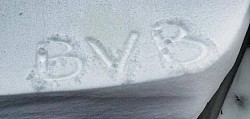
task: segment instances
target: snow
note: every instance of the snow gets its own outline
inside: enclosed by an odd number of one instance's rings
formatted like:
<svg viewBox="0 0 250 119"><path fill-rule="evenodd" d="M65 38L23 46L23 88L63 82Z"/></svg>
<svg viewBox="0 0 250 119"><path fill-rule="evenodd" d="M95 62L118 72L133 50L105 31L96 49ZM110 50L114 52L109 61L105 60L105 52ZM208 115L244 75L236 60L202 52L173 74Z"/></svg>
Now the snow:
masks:
<svg viewBox="0 0 250 119"><path fill-rule="evenodd" d="M224 102L222 109L221 108L222 112L219 116L218 119L244 119L249 118L249 100L248 102L249 96L249 73L250 65L249 61L250 57L250 51L249 47L246 51L241 64L239 68L235 78L231 87Z"/></svg>
<svg viewBox="0 0 250 119"><path fill-rule="evenodd" d="M193 102L190 100L184 103L188 107L195 103L194 108L189 112L192 117L196 117L201 111L217 89L224 77L233 65L246 31L246 26L249 22L248 10L249 4L249 0L212 0L208 1L188 0L156 0L116 1L112 0L104 1L52 1L48 0L42 1L14 1L4 0L0 2L1 7L0 12L0 80L0 95L58 91L88 89L124 85L128 86L133 85L135 87L143 82L151 84L156 81L162 81L166 83L156 83L153 88L146 84L148 89L153 91L144 91L144 88L139 88L126 93L127 88L123 91L124 95L139 91L136 95L147 95L148 96L158 94L154 91L163 91L164 96L171 96L194 97ZM176 101L176 110L180 109Z"/></svg>

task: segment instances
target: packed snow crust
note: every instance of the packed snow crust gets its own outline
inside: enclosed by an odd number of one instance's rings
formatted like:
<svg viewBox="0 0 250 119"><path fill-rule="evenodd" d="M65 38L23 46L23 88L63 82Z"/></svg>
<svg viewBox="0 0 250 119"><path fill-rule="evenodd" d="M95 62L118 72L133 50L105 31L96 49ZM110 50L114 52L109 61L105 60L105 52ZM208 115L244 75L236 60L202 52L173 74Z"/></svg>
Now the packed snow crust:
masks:
<svg viewBox="0 0 250 119"><path fill-rule="evenodd" d="M186 106L195 105L193 109L189 110L192 118L198 115L214 93L225 76L232 66L234 62L244 37L249 21L249 0L212 0L208 1L188 0L148 0L126 1L119 0L97 1L52 1L48 0L42 1L31 1L27 0L19 1L14 1L4 0L0 2L1 7L0 12L0 80L0 95L58 91L79 90L115 86L134 86L135 90L127 92L129 89L125 88L120 95L125 95L135 94L132 96L160 96L179 96L185 98L193 97L196 99L185 102ZM152 91L144 91L144 87L136 88L137 84L140 85L144 82L147 83L147 89ZM166 83L157 83L150 87L155 81L162 81ZM176 110L180 109L176 102ZM162 91L157 93L154 91Z"/></svg>

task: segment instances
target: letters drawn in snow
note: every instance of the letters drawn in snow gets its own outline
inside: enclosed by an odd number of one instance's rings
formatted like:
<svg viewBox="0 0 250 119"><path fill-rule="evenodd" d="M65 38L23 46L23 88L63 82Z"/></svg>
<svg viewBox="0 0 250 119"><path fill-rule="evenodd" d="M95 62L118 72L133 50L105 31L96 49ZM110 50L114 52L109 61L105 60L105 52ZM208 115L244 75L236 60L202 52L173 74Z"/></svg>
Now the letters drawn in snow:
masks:
<svg viewBox="0 0 250 119"><path fill-rule="evenodd" d="M205 37L201 35L196 35L192 30L191 32L190 27L186 21L179 19L165 19L167 20L162 20L155 23L152 27L152 36L154 40L156 46L158 50L162 56L167 62L172 63L176 65L180 65L183 69L182 70L187 73L193 73L205 69L215 60L214 58L218 51L217 50L216 46L209 38L205 38Z"/></svg>
<svg viewBox="0 0 250 119"><path fill-rule="evenodd" d="M112 53L111 55L100 41L95 39L96 38L88 37L87 36L86 40L90 47L94 50L96 54L98 54L100 58L104 61L108 68L110 68L116 70L118 72L123 72L124 70L124 68L127 63L128 59L135 48L135 46L139 39L139 33L135 31L132 31L129 35L129 36L124 43L123 49L118 56L119 57L115 57Z"/></svg>
<svg viewBox="0 0 250 119"><path fill-rule="evenodd" d="M187 22L181 19L174 18L172 19L167 19L156 22L152 27L152 33L151 31L152 38L157 48L159 53L165 62L181 67L180 71L181 70L185 73L194 73L205 69L210 66L217 56L218 51L216 46L210 39L205 37L201 35L196 35L191 29L191 28ZM86 73L86 69L88 62L83 52L79 50L80 48L79 43L72 40L67 36L62 37L58 35L51 35L53 36L44 41L38 43L38 47L36 53L36 63L34 68L28 76L27 79L31 81L35 89L39 91L44 89L49 86L53 87L51 82L55 82L67 80L73 80L80 82L83 77L84 73ZM140 33L136 31L131 31L124 43L122 49L118 54L113 54L109 51L105 47L101 42L93 37L85 37L86 42L90 48L98 57L93 57L99 59L106 65L106 69L112 70L114 74L123 74L117 79L123 79L127 77L131 79L130 75L137 75L136 74L134 66L131 71L128 68L130 64L129 59L134 52L140 39Z"/></svg>
<svg viewBox="0 0 250 119"><path fill-rule="evenodd" d="M79 47L76 42L74 42L67 36L62 37L57 34L49 38L45 41L38 43L38 48L36 54L36 60L35 58L36 63L33 70L31 72L26 79L31 80L32 83L34 88L39 91L44 89L49 86L51 87L53 83L50 82L54 82L58 85L57 81L62 81L68 79L73 79L79 83L81 78L84 73L86 60L82 55L82 53L78 51Z"/></svg>

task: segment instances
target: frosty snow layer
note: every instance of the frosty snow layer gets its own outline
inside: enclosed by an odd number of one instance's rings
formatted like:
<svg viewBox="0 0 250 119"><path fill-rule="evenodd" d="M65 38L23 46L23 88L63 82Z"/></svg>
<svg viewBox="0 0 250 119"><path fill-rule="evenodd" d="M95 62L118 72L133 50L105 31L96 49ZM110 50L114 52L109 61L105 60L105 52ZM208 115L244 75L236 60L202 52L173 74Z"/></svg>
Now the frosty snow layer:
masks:
<svg viewBox="0 0 250 119"><path fill-rule="evenodd" d="M76 39L72 40L67 36L60 36L59 34L53 35L51 37L39 42L35 60L36 64L34 65L33 69L26 79L30 81L33 88L37 91L51 91L56 90L61 87L66 87L70 82L72 87L76 85L80 85L84 87L88 87L85 80L105 80L108 82L108 86L131 83L137 83L146 81L179 76L188 73L193 73L202 71L209 67L218 57L218 51L216 46L209 38L205 38L201 35L197 35L190 30L190 26L186 25L187 23L181 19L173 18L175 19L168 19L157 22L152 26L152 37L153 41L151 43L159 50L155 53L160 55L154 64L150 63L152 60L146 59L145 55L141 55L142 50L150 46L144 48L145 42L138 43L140 40L140 32L136 31L131 31L123 44L121 50L117 50L117 52L113 53L104 46L102 42L92 37L87 37L85 38L90 50L78 44L82 42ZM153 68L156 63L161 64L161 68L157 70L158 74L163 73L157 78L148 79L153 73L146 68L154 69ZM93 85L93 87L103 87L102 83ZM91 72L87 72L90 68L94 68ZM88 56L82 54L89 52ZM78 45L78 47L74 47L73 44ZM79 49L83 49L84 51L79 51ZM89 75L93 75L87 77L84 75ZM169 28L174 27L176 28L169 29ZM104 75L106 78L102 79ZM57 51L57 54L53 53ZM82 71L83 69L87 70Z"/></svg>
<svg viewBox="0 0 250 119"><path fill-rule="evenodd" d="M219 1L199 2L195 0L187 1L176 0L162 1L86 1L62 2L42 1L37 3L29 1L14 2L5 0L0 2L2 6L1 13L1 43L0 94L12 94L42 91L52 91L71 90L95 88L152 81L162 79L167 80L172 77L176 77L203 71L210 67L235 41L233 40L240 27L246 13L246 9L249 1Z"/></svg>

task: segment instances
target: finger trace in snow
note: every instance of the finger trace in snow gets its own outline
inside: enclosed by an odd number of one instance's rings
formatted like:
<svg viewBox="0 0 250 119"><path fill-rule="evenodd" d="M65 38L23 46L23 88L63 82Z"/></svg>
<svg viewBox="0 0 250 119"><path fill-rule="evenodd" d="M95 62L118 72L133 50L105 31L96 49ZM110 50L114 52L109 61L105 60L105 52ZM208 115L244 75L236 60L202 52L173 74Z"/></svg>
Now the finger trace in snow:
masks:
<svg viewBox="0 0 250 119"><path fill-rule="evenodd" d="M55 79L59 80L68 79L73 77L77 75L81 70L82 62L78 59L74 57L61 57L59 58L53 58L49 60L49 63L47 73L49 79Z"/></svg>
<svg viewBox="0 0 250 119"><path fill-rule="evenodd" d="M86 40L89 45L95 52L95 53L99 55L101 59L105 62L109 69L110 68L117 70L118 72L122 72L123 71L128 59L135 48L135 46L137 42L139 39L139 33L136 31L131 31L131 32L126 40L123 45L123 50L120 52L119 57L115 57L112 53L111 55L100 41L95 39L91 37L87 37Z"/></svg>
<svg viewBox="0 0 250 119"><path fill-rule="evenodd" d="M71 40L66 36L63 38L57 34L56 35L52 35L52 37L47 39L46 41L39 42L38 45L39 47L36 54L36 64L31 72L26 79L31 80L32 83L34 88L38 91L42 90L49 86L53 86L51 82L69 79L73 79L77 78L78 79L82 77L84 66L84 58L77 57L80 56L75 54L80 54L75 52L75 47L71 46L73 45ZM66 48L64 50L60 49L62 48ZM49 53L52 52L51 54Z"/></svg>
<svg viewBox="0 0 250 119"><path fill-rule="evenodd" d="M91 60L85 61L84 55L84 51L79 51L80 47L79 42L73 41L67 36L53 35L45 40L38 43L38 50L36 54L36 65L27 78L28 79L33 79L31 81L34 88L39 91L42 90L49 90L48 86L53 90L56 81L56 86L61 84L64 85L63 81L70 79L75 79L79 82L85 79L83 75L87 72L88 77L95 73L98 74L94 80L103 76L107 76L109 81L114 80L109 83L115 83L114 79L118 79L125 84L133 82L137 82L144 81L138 77L140 73L144 72L143 69L138 69L138 67L142 67L144 62L145 62L143 58L139 59L136 58L139 57L140 49L137 45L139 42L140 33L136 31L131 31L127 38L125 40L122 46L122 50L117 50L117 54L112 53L112 51L107 49L101 42L93 37L87 37L85 38L87 45L98 57L94 56L87 56L93 59ZM211 65L217 56L217 49L214 43L210 40L200 35L196 35L191 29L191 25L187 22L181 19L173 18L156 22L153 26L152 36L159 53L161 54L164 60L170 65L170 69L165 68L162 70L165 74L171 74L167 71L175 72L168 76L173 77L182 75L186 73L193 73L201 71L205 69ZM97 63L96 60L103 62L107 65L102 69ZM85 70L85 65L88 65L88 70ZM90 81L86 81L85 83L92 82ZM96 65L93 68L92 65Z"/></svg>
<svg viewBox="0 0 250 119"><path fill-rule="evenodd" d="M42 77L46 75L48 67L48 52L47 50L43 48L39 48L37 52L36 53L36 62L37 60L36 64L36 68L37 76Z"/></svg>
<svg viewBox="0 0 250 119"><path fill-rule="evenodd" d="M96 38L91 37L87 37L86 40L87 42L91 47L100 57L106 64L109 68L110 68L115 65L113 61L114 60L113 56L110 55L104 46L100 41L95 39Z"/></svg>
<svg viewBox="0 0 250 119"><path fill-rule="evenodd" d="M199 35L195 35L190 29L190 25L185 25L188 24L183 21L185 20L177 19L166 19L168 20L164 20L154 23L156 24L152 26L153 30L152 32L152 36L158 49L160 53L167 62L174 63L180 65L187 73L200 71L203 69L205 69L211 65L211 62L217 58L217 48L215 44L208 38L204 38L203 36Z"/></svg>

